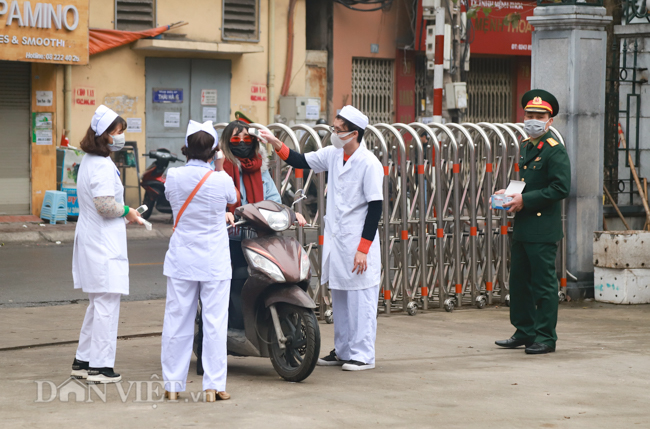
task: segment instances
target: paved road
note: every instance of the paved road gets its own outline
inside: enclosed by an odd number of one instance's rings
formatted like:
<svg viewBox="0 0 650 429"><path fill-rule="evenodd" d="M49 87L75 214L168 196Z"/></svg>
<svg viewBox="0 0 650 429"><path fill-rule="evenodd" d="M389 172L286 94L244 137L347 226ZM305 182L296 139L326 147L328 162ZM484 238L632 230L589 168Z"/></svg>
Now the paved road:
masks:
<svg viewBox="0 0 650 429"><path fill-rule="evenodd" d="M73 247L71 243L57 245L9 245L0 247L0 307L7 307L61 304L87 299L86 294L73 288L71 269ZM161 298L165 296L166 286L166 279L163 275L162 265L168 245L168 239L134 240L128 243L128 250L130 265L130 295L124 296L122 300L140 300Z"/></svg>
<svg viewBox="0 0 650 429"><path fill-rule="evenodd" d="M161 386L146 383L160 381L160 336L134 337L118 341L115 369L123 375L120 392L116 386L108 386L103 400L81 383L81 395L64 395L45 386L39 403L37 380L60 386L67 381L77 344L0 351L0 412L2 428L174 428L289 428L293 429L372 428L518 429L523 428L592 429L647 428L649 420L650 384L650 305L618 306L589 303L564 303L560 307L558 352L543 356L529 356L522 350L502 350L492 342L512 334L507 308L466 309L447 313L436 310L412 317L399 314L378 317L377 369L354 373L341 371L340 367L319 367L302 383L286 383L279 378L268 359L229 356L227 389L233 400L214 403L193 403L202 391L202 379L196 375L196 358L192 358L186 392L179 403L159 402L162 392ZM0 309L0 339L11 338L28 342L76 340L85 305L63 305L34 308ZM161 332L164 300L126 302L120 315L120 335ZM323 354L332 349L333 325L320 324Z"/></svg>

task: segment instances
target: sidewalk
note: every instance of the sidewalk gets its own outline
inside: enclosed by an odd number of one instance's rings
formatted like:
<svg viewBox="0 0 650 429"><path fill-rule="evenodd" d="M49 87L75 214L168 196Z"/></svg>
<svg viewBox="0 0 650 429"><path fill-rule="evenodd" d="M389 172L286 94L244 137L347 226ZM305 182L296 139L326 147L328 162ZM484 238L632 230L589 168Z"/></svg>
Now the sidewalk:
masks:
<svg viewBox="0 0 650 429"><path fill-rule="evenodd" d="M495 347L494 340L506 338L512 334L507 308L464 309L449 313L435 310L412 317L398 314L378 318L377 367L372 371L344 372L338 367L317 367L309 378L301 383L288 383L280 379L267 358L229 357L228 387L233 399L212 404L193 401L202 391L194 357L190 366L187 391L177 403L160 402L160 336L138 336L162 331L163 300L123 303L118 335L130 337L118 341L116 369L124 378L120 385L107 386L104 399L85 385L67 381L85 305L11 309L0 309L0 337L4 343L17 346L41 345L46 342L72 341L66 344L0 351L0 405L3 428L36 427L59 428L100 426L126 428L154 427L165 428L218 426L232 428L330 428L334 427L447 428L615 428L648 427L650 392L650 306L616 306L590 302L561 304L560 309L558 352L542 356L527 356L522 349L506 350ZM81 396L50 394L47 386L38 403L38 382L81 390ZM333 347L333 325L321 324L321 356Z"/></svg>
<svg viewBox="0 0 650 429"><path fill-rule="evenodd" d="M0 245L27 243L33 243L40 244L73 242L76 222L69 220L67 224L60 222L54 225L35 216L0 216ZM147 231L143 226L133 224L127 225L127 236L129 240L137 239L170 238L172 233L171 215L165 214L153 214L149 220L153 225L153 231Z"/></svg>

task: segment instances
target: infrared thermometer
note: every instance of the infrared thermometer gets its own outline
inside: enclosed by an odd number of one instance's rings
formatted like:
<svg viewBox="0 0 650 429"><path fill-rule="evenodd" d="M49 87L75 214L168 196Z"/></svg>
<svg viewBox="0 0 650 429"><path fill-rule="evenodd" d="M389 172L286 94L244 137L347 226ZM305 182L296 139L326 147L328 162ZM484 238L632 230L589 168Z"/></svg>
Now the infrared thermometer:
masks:
<svg viewBox="0 0 650 429"><path fill-rule="evenodd" d="M268 143L266 139L262 137L259 129L255 128L249 128L248 131L249 135L253 136L265 143Z"/></svg>

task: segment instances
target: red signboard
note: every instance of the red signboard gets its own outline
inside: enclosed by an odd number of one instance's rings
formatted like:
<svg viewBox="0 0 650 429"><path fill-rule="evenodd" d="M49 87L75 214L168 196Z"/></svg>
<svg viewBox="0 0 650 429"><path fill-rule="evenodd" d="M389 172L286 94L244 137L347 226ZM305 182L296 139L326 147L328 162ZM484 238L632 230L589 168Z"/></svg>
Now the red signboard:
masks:
<svg viewBox="0 0 650 429"><path fill-rule="evenodd" d="M526 1L480 0L470 0L470 10L477 10L476 15L471 18L471 28L468 35L472 54L521 55L531 56L532 27L525 18L533 15L533 10L536 6L536 2Z"/></svg>

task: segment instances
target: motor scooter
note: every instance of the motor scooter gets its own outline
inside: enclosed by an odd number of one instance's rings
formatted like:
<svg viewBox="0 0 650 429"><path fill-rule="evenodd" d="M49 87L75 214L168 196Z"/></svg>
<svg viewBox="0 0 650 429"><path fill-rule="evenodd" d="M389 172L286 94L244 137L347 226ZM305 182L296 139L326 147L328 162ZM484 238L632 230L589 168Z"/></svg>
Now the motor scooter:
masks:
<svg viewBox="0 0 650 429"><path fill-rule="evenodd" d="M269 357L276 372L287 381L298 382L308 377L314 369L320 352L320 330L314 310L317 306L307 293L311 277L311 270L309 257L296 238L280 235L296 222L295 212L289 208L271 201L264 201L239 207L234 211L238 220L235 225L249 232L242 241L242 249L248 265L248 276L240 293L231 288L230 304L237 306L236 318L229 317L227 340L227 353L236 356ZM197 357L197 374L203 375L202 355L203 328L200 302L195 322L194 351Z"/></svg>
<svg viewBox="0 0 650 429"><path fill-rule="evenodd" d="M164 174L170 162L185 162L171 153L168 149L160 148L161 149L151 151L147 154L141 155L156 160L146 169L139 184L145 189L145 193L142 204L149 208L141 215L145 220L149 218L154 208L163 213L172 214L171 206L166 198L164 192L166 179Z"/></svg>

